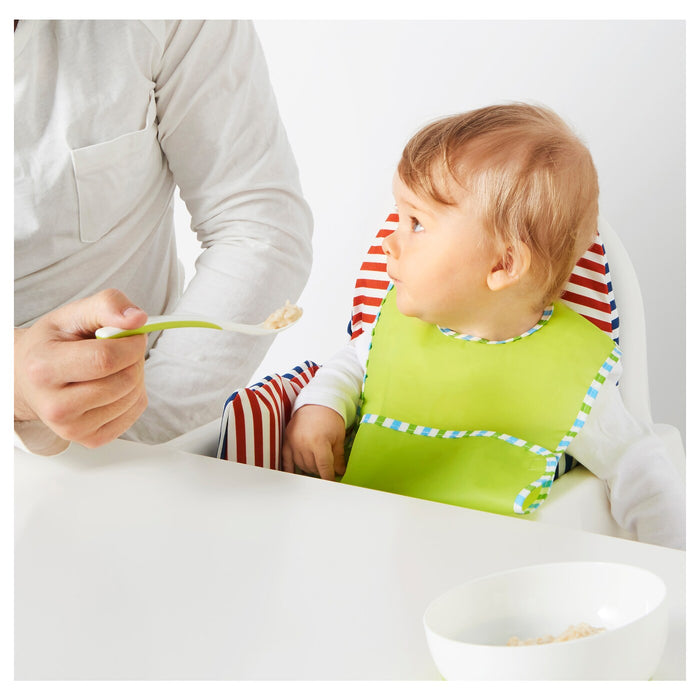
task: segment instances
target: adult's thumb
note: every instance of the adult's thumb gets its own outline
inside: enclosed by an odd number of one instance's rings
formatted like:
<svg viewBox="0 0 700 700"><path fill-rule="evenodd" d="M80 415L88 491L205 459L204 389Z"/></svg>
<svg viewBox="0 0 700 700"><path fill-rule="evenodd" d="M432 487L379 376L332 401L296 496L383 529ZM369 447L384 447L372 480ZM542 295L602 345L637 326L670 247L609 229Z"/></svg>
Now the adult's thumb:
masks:
<svg viewBox="0 0 700 700"><path fill-rule="evenodd" d="M58 309L51 314L51 321L63 331L87 337L91 337L98 328L105 326L112 326L125 329L138 328L147 321L147 313L135 305L120 291L116 289L107 289L89 297L71 303Z"/></svg>

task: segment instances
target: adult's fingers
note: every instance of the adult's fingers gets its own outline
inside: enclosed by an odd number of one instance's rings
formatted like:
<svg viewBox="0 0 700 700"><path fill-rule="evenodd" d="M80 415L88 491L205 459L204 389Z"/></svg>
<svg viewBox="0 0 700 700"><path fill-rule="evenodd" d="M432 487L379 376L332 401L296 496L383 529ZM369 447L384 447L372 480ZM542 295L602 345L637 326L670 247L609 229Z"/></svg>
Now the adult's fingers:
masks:
<svg viewBox="0 0 700 700"><path fill-rule="evenodd" d="M99 379L113 375L134 364L145 356L147 340L145 334L115 339L89 339L73 342L63 342L57 341L51 344L52 353L43 353L43 366L39 371L58 379L57 384L67 384L73 382L84 382Z"/></svg>
<svg viewBox="0 0 700 700"><path fill-rule="evenodd" d="M137 388L144 388L144 361L141 359L133 364L115 373L103 378L82 382L75 382L65 386L61 399L67 413L72 409L74 413L80 412L84 413L92 409L107 406L122 398Z"/></svg>
<svg viewBox="0 0 700 700"><path fill-rule="evenodd" d="M90 435L78 441L88 447L98 447L115 439L121 435L136 421L146 408L148 403L146 393L138 388L113 404L88 411L85 416L88 423L96 423L97 426Z"/></svg>
<svg viewBox="0 0 700 700"><path fill-rule="evenodd" d="M127 329L136 328L144 324L147 318L147 314L130 301L123 293L115 289L107 289L89 297L75 301L57 309L49 315L50 322L58 330L81 337L92 337L97 329L104 326L113 326Z"/></svg>
<svg viewBox="0 0 700 700"><path fill-rule="evenodd" d="M146 393L142 387L136 387L126 395L108 405L89 410L79 415L68 416L64 421L59 416L55 421L53 416L44 420L50 428L63 438L80 443L89 447L93 447L103 443L99 436L103 437L110 431L105 431L104 427L131 411L134 407L143 405L142 412L147 404ZM112 438L117 437L116 433Z"/></svg>

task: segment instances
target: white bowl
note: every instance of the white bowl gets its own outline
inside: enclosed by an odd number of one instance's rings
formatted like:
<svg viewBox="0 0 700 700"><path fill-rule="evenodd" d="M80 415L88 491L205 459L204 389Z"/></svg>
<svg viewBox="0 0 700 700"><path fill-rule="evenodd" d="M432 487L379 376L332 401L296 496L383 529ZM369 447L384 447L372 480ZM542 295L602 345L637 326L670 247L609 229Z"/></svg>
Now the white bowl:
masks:
<svg viewBox="0 0 700 700"><path fill-rule="evenodd" d="M600 562L569 562L538 565L510 570L473 580L450 590L432 602L424 614L424 624L429 648L440 674L448 680L648 680L656 670L667 640L668 614L665 583L658 576L644 569L621 564ZM526 646L508 646L507 642L514 635L522 640L563 633L568 627L581 623L606 628L603 632L570 641Z"/></svg>

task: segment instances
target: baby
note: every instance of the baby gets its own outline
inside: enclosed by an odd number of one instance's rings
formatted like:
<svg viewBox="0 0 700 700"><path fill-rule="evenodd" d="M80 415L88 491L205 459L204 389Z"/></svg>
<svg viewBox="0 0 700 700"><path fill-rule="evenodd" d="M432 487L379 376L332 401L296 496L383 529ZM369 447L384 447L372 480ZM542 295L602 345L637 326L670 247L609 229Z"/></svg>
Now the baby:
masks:
<svg viewBox="0 0 700 700"><path fill-rule="evenodd" d="M419 131L405 146L392 184L399 219L397 229L382 240L391 284L371 333L364 332L324 365L298 396L282 449L282 467L362 486L504 514L528 513L539 506L549 493L559 460L568 452L608 484L613 518L643 541L684 548L684 491L682 481L650 426L642 425L625 409L617 386L621 373L620 353L612 339L558 300L575 264L596 237L598 209L597 174L589 151L556 114L542 107L512 104L492 106L438 120ZM346 430L359 423L346 467Z"/></svg>

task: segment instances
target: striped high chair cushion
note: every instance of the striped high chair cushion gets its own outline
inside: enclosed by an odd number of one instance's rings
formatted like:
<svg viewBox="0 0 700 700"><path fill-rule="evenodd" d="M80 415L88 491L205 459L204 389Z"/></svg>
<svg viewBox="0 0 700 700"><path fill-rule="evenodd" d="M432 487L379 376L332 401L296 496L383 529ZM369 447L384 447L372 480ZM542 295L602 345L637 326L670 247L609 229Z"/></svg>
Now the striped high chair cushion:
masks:
<svg viewBox="0 0 700 700"><path fill-rule="evenodd" d="M290 418L294 400L302 387L306 385L318 370L317 363L307 361L284 375L267 376L260 382L250 387L234 392L226 401L222 419L217 456L223 459L277 470L281 468L281 451L283 431Z"/></svg>
<svg viewBox="0 0 700 700"><path fill-rule="evenodd" d="M561 296L563 302L603 330L617 343L619 336L619 321L604 247L599 235L597 239L577 263ZM399 215L391 212L370 247L361 267L359 277L356 281L351 320L347 330L353 339L372 326L390 283L386 270L386 259L382 247L382 240L396 229Z"/></svg>

